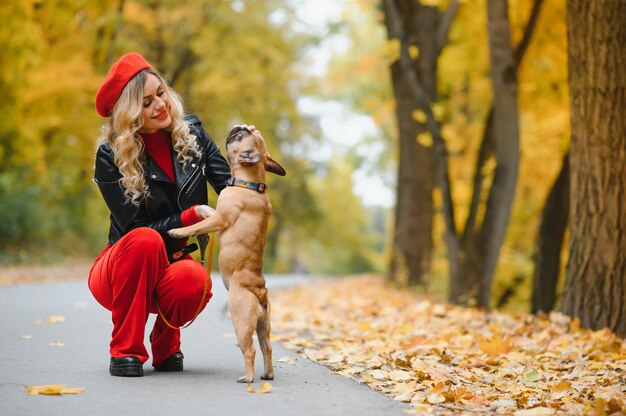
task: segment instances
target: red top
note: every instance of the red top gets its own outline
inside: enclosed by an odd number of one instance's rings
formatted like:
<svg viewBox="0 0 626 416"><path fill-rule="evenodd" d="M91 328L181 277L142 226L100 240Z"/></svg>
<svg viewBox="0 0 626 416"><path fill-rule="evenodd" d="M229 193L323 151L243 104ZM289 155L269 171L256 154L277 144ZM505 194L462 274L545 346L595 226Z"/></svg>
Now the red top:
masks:
<svg viewBox="0 0 626 416"><path fill-rule="evenodd" d="M175 180L174 168L171 155L171 140L166 136L162 130L158 130L153 133L141 133L146 151L149 155L166 174L174 184Z"/></svg>
<svg viewBox="0 0 626 416"><path fill-rule="evenodd" d="M175 178L174 167L171 154L171 141L169 135L160 130L153 133L141 133L146 151L149 155L164 172L173 183L176 183ZM195 213L195 205L181 213L181 219L184 227L192 225L203 219Z"/></svg>

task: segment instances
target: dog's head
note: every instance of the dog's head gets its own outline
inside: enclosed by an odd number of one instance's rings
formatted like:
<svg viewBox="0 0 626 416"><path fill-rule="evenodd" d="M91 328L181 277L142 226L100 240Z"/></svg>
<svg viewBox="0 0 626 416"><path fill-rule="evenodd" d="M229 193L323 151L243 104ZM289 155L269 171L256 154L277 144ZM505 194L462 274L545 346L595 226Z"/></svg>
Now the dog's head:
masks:
<svg viewBox="0 0 626 416"><path fill-rule="evenodd" d="M279 163L272 159L267 150L263 137L257 131L253 132L244 127L236 126L230 132L226 140L226 151L229 164L233 167L240 165L244 167L249 167L261 163L266 171L282 176L287 175L284 169Z"/></svg>

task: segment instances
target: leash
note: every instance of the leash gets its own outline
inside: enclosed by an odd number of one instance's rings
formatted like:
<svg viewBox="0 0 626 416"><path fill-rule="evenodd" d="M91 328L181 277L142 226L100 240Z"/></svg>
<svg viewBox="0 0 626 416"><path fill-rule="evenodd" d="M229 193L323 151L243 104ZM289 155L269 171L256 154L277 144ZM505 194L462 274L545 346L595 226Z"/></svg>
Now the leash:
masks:
<svg viewBox="0 0 626 416"><path fill-rule="evenodd" d="M214 239L214 233L211 233L210 237L206 235L199 235L197 236L200 246L201 258L201 262L204 266L204 252L206 248L207 240L209 244L209 255L207 263L207 278L205 282L203 293L200 303L192 319L186 325L179 327L173 326L165 317L157 301L157 309L160 316L167 326L173 329L184 329L191 325L195 320L201 311L205 300L206 299L208 286L211 281L211 270L213 253Z"/></svg>

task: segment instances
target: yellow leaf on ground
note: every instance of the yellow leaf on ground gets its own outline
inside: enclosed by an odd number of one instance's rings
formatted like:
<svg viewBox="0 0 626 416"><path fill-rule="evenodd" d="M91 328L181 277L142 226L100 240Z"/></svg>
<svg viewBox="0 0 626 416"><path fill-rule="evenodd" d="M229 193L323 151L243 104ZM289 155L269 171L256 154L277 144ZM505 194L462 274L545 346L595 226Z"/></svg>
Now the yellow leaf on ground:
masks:
<svg viewBox="0 0 626 416"><path fill-rule="evenodd" d="M39 319L35 321L35 325L38 326L42 325L43 323L50 324L54 324L66 321L64 316L56 315L52 315L43 319Z"/></svg>
<svg viewBox="0 0 626 416"><path fill-rule="evenodd" d="M401 402L408 403L411 401L412 397L412 392L404 392L394 396L394 400L400 401Z"/></svg>
<svg viewBox="0 0 626 416"><path fill-rule="evenodd" d="M483 338L479 338L478 347L484 352L491 356L496 356L504 354L508 354L513 348L513 346L509 338L505 336L503 337L499 334L493 334L490 339Z"/></svg>
<svg viewBox="0 0 626 416"><path fill-rule="evenodd" d="M272 389L272 385L268 382L262 382L259 389L258 390L253 387L252 384L248 384L247 389L248 392L253 393L260 394L269 393Z"/></svg>
<svg viewBox="0 0 626 416"><path fill-rule="evenodd" d="M526 382L535 382L539 380L540 378L540 374L534 369L531 370L523 374L523 380Z"/></svg>
<svg viewBox="0 0 626 416"><path fill-rule="evenodd" d="M516 416L549 416L555 414L556 410L551 408L545 407L534 407L536 408L520 410L513 413Z"/></svg>
<svg viewBox="0 0 626 416"><path fill-rule="evenodd" d="M315 285L316 296L312 297L309 289L298 288L276 293L272 300L275 312L273 322L278 334L290 334L282 338L292 350L315 359L342 375L366 384L400 402L410 403L417 414L511 414L519 410L518 416L626 414L626 393L623 389L623 375L626 371L626 343L607 330L593 331L575 328L579 325L563 315L552 313L548 316L509 315L498 312L440 304L425 300L422 295L399 290L378 276L366 276ZM434 195L441 200L441 193L436 191ZM312 315L317 323L311 326Z"/></svg>
<svg viewBox="0 0 626 416"><path fill-rule="evenodd" d="M51 395L74 394L78 394L82 393L86 389L82 387L78 388L70 388L60 384L49 384L51 385L31 386L25 388L29 395Z"/></svg>
<svg viewBox="0 0 626 416"><path fill-rule="evenodd" d="M397 382L406 381L410 380L412 378L411 373L401 370L397 370L389 373L389 378L392 380Z"/></svg>
<svg viewBox="0 0 626 416"><path fill-rule="evenodd" d="M565 394L570 386L571 386L571 383L565 380L562 380L551 388L551 393L560 397L560 396Z"/></svg>
<svg viewBox="0 0 626 416"><path fill-rule="evenodd" d="M57 347L63 347L65 346L64 342L59 341L55 341L51 343L50 342L50 346Z"/></svg>
<svg viewBox="0 0 626 416"><path fill-rule="evenodd" d="M55 315L51 315L51 316L44 318L43 322L49 324L53 324L63 322L65 321L65 317L63 316Z"/></svg>
<svg viewBox="0 0 626 416"><path fill-rule="evenodd" d="M280 362L290 364L292 365L295 364L296 360L290 357L286 356L285 356L278 359L277 362Z"/></svg>
<svg viewBox="0 0 626 416"><path fill-rule="evenodd" d="M415 382L412 382L408 383L399 383L394 386L390 391L394 393L401 393L414 392L417 388L417 383Z"/></svg>
<svg viewBox="0 0 626 416"><path fill-rule="evenodd" d="M446 402L446 398L444 395L445 385L442 383L438 383L437 385L427 392L427 396L426 397L428 402L432 404L438 404Z"/></svg>
<svg viewBox="0 0 626 416"><path fill-rule="evenodd" d="M369 373L374 379L381 380L387 380L388 378L388 374L386 371L382 370L373 370L369 371Z"/></svg>

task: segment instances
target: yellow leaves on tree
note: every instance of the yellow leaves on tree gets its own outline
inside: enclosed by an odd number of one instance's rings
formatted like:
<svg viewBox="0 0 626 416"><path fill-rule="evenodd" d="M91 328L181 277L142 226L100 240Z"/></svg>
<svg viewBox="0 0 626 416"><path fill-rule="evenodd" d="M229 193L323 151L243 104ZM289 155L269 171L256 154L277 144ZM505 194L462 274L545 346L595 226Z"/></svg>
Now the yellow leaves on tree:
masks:
<svg viewBox="0 0 626 416"><path fill-rule="evenodd" d="M78 394L82 393L86 389L82 387L74 388L66 387L60 384L49 384L51 385L31 386L25 388L29 395L33 396L36 395L53 395L74 394Z"/></svg>

